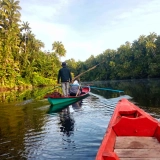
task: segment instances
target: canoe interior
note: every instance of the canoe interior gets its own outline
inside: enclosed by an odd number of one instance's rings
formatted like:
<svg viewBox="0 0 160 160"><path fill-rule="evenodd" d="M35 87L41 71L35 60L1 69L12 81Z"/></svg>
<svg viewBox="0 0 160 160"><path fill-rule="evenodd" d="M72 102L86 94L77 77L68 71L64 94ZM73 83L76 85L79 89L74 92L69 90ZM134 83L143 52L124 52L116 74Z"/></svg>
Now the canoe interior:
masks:
<svg viewBox="0 0 160 160"><path fill-rule="evenodd" d="M132 160L136 159L138 160L148 158L152 159L157 158L160 160L160 156L157 154L160 153L160 122L159 122L147 113L126 99L123 99L118 102L112 117L109 123L108 127L101 144L96 157L96 160L128 160L128 159Z"/></svg>
<svg viewBox="0 0 160 160"><path fill-rule="evenodd" d="M54 92L46 94L44 97L45 98L61 99L65 98L66 99L73 98L77 98L82 97L90 92L90 87L86 86L87 87L82 87L82 94L78 96L68 96L66 97L62 95L62 94L58 92Z"/></svg>

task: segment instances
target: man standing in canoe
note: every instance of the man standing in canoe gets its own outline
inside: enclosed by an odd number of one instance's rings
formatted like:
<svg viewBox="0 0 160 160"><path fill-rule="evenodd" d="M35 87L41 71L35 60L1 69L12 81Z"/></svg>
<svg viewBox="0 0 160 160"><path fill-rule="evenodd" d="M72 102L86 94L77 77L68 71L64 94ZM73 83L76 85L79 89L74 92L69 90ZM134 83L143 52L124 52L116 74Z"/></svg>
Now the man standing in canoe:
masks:
<svg viewBox="0 0 160 160"><path fill-rule="evenodd" d="M61 79L61 81L62 88L63 94L64 96L68 96L69 94L70 81L71 82L72 82L72 78L70 70L67 68L66 62L62 62L62 67L59 71L58 74L58 78L57 82L59 85Z"/></svg>

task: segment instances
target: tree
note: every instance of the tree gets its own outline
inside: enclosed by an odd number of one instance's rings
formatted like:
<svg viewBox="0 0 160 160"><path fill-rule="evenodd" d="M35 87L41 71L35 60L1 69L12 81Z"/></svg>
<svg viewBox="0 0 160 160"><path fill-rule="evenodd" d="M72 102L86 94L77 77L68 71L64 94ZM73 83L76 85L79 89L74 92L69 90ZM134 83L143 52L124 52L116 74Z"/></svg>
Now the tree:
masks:
<svg viewBox="0 0 160 160"><path fill-rule="evenodd" d="M15 65L16 63L18 67L18 65L16 61L15 63L16 58L16 53L19 49L18 45L19 43L19 26L20 16L21 16L19 11L21 8L19 5L19 1L9 0L2 0L0 3L1 10L0 11L0 26L1 30L0 31L1 37L2 37L0 41L1 41L0 45L2 58L1 61L1 65L2 63L1 69L3 70L3 74L1 76L1 82L2 86L12 77L14 79L16 75L11 73L15 73Z"/></svg>
<svg viewBox="0 0 160 160"><path fill-rule="evenodd" d="M29 24L28 22L23 22L23 23L20 29L22 32L24 29L25 33L21 35L24 35L22 37L22 41L24 41L24 51L26 54L27 42L27 38L28 40L27 32L29 35L30 31L31 27L30 29Z"/></svg>
<svg viewBox="0 0 160 160"><path fill-rule="evenodd" d="M149 55L150 53L154 56L156 56L155 52L156 48L156 46L155 42L157 38L157 34L153 32L154 33L149 33L151 34L147 36L146 39L146 48Z"/></svg>
<svg viewBox="0 0 160 160"><path fill-rule="evenodd" d="M66 55L66 50L63 44L61 43L63 42L55 41L52 45L52 49L58 57L62 57Z"/></svg>

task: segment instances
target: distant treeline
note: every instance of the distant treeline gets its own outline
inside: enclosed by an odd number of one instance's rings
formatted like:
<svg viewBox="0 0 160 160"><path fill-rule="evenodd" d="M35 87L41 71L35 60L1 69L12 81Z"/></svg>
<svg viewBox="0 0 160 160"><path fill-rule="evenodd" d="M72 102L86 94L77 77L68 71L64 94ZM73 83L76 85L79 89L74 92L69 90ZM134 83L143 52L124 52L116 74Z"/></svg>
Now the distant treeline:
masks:
<svg viewBox="0 0 160 160"><path fill-rule="evenodd" d="M0 3L0 72L0 89L5 88L18 88L23 89L24 87L33 86L53 85L56 84L58 70L60 69L61 65L61 57L66 55L66 51L64 45L60 41L53 42L52 46L52 51L49 52L40 50L44 47L44 43L40 40L36 39L34 34L32 32L28 22L21 22L21 16L20 12L21 8L19 5L19 1L11 0L1 0ZM85 74L80 77L81 81L96 81L118 79L129 79L150 78L154 78L160 77L160 36L155 33L151 33L149 36L142 35L136 40L133 43L127 42L116 50L107 49L107 50L95 57L92 55L84 62L80 61L76 62L73 58L66 61L72 73L76 76L84 72L94 66L99 64L95 69L91 70Z"/></svg>
<svg viewBox="0 0 160 160"><path fill-rule="evenodd" d="M160 78L160 36L155 33L150 33L148 36L142 35L136 40L131 43L127 42L123 45L122 45L116 50L107 49L101 54L95 57L93 55L88 59L84 62L76 62L72 59L67 61L71 69L74 73L76 75L77 75L87 70L95 65L100 64L94 69L88 72L81 77L82 82L83 81L92 81L113 80L132 79L153 78Z"/></svg>

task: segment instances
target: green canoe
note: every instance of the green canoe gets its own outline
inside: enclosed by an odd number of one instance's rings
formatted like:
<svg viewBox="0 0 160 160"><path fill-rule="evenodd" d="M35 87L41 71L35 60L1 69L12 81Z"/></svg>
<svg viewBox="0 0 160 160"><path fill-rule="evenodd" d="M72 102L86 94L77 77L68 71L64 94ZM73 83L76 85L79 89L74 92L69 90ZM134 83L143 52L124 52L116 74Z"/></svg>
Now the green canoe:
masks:
<svg viewBox="0 0 160 160"><path fill-rule="evenodd" d="M82 87L82 94L78 96L71 96L65 97L60 94L57 92L55 92L45 96L46 99L47 97L50 104L51 104L52 108L56 109L56 110L65 108L67 106L80 100L88 96L90 91L90 87L88 86L84 86L86 87Z"/></svg>

